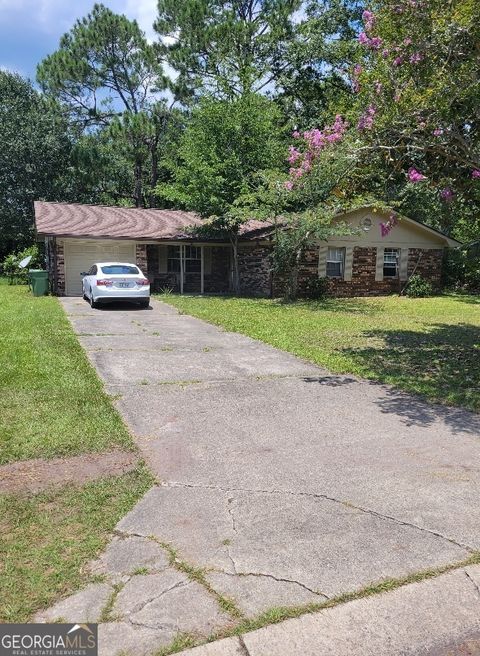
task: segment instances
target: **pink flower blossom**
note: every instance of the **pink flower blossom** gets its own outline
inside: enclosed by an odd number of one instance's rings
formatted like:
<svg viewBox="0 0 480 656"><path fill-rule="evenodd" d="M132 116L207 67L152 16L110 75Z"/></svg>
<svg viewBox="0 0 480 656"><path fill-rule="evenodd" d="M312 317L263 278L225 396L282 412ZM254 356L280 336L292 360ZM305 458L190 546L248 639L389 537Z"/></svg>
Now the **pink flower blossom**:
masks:
<svg viewBox="0 0 480 656"><path fill-rule="evenodd" d="M422 61L424 57L422 53L418 52L416 52L411 55L409 61L411 62L410 63L414 64L418 63Z"/></svg>
<svg viewBox="0 0 480 656"><path fill-rule="evenodd" d="M299 131L297 130L295 130L292 134L293 138L295 139L299 139L300 137L301 136Z"/></svg>
<svg viewBox="0 0 480 656"><path fill-rule="evenodd" d="M373 28L375 21L375 16L372 12L368 10L364 10L362 14L362 19L365 25L365 30L369 31Z"/></svg>
<svg viewBox="0 0 480 656"><path fill-rule="evenodd" d="M407 46L411 45L412 41L413 40L409 37L408 36L405 40L404 38L404 42L403 42L405 46Z"/></svg>
<svg viewBox="0 0 480 656"><path fill-rule="evenodd" d="M393 64L395 67L399 67L403 62L403 57L399 56L393 60Z"/></svg>
<svg viewBox="0 0 480 656"><path fill-rule="evenodd" d="M373 49L377 50L381 47L383 42L381 38L377 36L378 37L375 37L371 38L368 45Z"/></svg>
<svg viewBox="0 0 480 656"><path fill-rule="evenodd" d="M354 77L358 77L363 71L363 67L359 64L354 65L353 74Z"/></svg>
<svg viewBox="0 0 480 656"><path fill-rule="evenodd" d="M375 82L374 89L375 87L375 92L377 95L381 94L381 93L383 89L383 84L379 81L378 80Z"/></svg>
<svg viewBox="0 0 480 656"><path fill-rule="evenodd" d="M301 154L298 150L298 149L293 146L289 146L289 154L288 161L290 164L294 164L301 156Z"/></svg>
<svg viewBox="0 0 480 656"><path fill-rule="evenodd" d="M410 167L408 171L408 178L410 182L415 183L420 182L426 179L426 176L425 176L413 167Z"/></svg>
<svg viewBox="0 0 480 656"><path fill-rule="evenodd" d="M472 179L480 179L480 170L478 169L474 169L471 175Z"/></svg>
<svg viewBox="0 0 480 656"><path fill-rule="evenodd" d="M293 188L293 182L290 180L286 180L283 185L286 190L291 191Z"/></svg>
<svg viewBox="0 0 480 656"><path fill-rule="evenodd" d="M389 49L384 49L382 52L382 56L385 58L387 58L388 57L390 53Z"/></svg>
<svg viewBox="0 0 480 656"><path fill-rule="evenodd" d="M359 43L363 45L368 45L370 40L369 39L367 35L363 30L359 35L358 38Z"/></svg>
<svg viewBox="0 0 480 656"><path fill-rule="evenodd" d="M433 135L436 136L441 136L443 133L443 129L441 128L437 128L433 131Z"/></svg>
<svg viewBox="0 0 480 656"><path fill-rule="evenodd" d="M454 194L452 190L450 188L446 187L440 191L440 197L446 202L451 202L453 198Z"/></svg>
<svg viewBox="0 0 480 656"><path fill-rule="evenodd" d="M376 112L376 108L371 104L367 109L365 113L361 116L356 127L360 130L372 129Z"/></svg>
<svg viewBox="0 0 480 656"><path fill-rule="evenodd" d="M374 13L368 10L364 10L362 14L362 19L365 23L374 19Z"/></svg>

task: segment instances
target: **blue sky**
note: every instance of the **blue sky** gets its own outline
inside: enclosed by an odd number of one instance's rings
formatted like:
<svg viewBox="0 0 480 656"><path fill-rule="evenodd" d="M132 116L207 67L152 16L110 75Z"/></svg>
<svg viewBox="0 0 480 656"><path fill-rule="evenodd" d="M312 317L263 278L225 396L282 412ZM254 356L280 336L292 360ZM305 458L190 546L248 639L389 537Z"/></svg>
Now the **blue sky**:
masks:
<svg viewBox="0 0 480 656"><path fill-rule="evenodd" d="M85 16L92 8L95 0L0 0L0 68L15 71L34 80L37 63L47 55L57 49L61 35L70 29L76 19ZM156 14L157 0L104 0L103 3L114 11L136 19L149 38L154 38L152 24Z"/></svg>

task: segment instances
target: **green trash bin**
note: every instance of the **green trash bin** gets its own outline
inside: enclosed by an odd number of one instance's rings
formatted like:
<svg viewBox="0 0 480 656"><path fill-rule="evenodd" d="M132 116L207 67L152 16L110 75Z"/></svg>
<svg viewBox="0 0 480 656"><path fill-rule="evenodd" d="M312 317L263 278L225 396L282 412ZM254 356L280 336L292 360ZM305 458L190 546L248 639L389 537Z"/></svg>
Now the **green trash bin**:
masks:
<svg viewBox="0 0 480 656"><path fill-rule="evenodd" d="M29 282L32 290L33 296L39 297L47 294L49 287L48 275L48 271L39 269L29 270Z"/></svg>

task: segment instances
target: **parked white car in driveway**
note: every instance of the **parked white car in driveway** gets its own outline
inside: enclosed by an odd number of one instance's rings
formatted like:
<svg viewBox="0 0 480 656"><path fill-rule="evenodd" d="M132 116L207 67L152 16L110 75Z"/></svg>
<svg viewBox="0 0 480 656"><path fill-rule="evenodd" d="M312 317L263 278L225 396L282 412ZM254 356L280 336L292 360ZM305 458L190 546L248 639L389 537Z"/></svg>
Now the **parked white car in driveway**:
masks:
<svg viewBox="0 0 480 656"><path fill-rule="evenodd" d="M149 281L135 264L114 262L95 263L88 272L82 272L82 286L84 298L89 301L93 309L99 305L111 301L130 301L139 303L142 307L148 307L150 300L150 285Z"/></svg>

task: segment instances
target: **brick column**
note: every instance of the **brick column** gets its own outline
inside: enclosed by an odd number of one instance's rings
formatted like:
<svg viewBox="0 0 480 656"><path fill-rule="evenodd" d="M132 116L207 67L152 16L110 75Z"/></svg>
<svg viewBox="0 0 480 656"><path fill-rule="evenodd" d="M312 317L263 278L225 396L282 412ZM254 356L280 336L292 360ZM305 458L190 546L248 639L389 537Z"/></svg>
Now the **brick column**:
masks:
<svg viewBox="0 0 480 656"><path fill-rule="evenodd" d="M136 243L136 262L137 266L141 269L144 274L147 275L148 271L147 248L147 244L140 244Z"/></svg>
<svg viewBox="0 0 480 656"><path fill-rule="evenodd" d="M54 291L56 295L61 296L65 296L65 269L64 248L64 244L57 242L55 246L56 272L56 286L54 283Z"/></svg>

